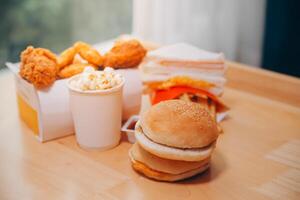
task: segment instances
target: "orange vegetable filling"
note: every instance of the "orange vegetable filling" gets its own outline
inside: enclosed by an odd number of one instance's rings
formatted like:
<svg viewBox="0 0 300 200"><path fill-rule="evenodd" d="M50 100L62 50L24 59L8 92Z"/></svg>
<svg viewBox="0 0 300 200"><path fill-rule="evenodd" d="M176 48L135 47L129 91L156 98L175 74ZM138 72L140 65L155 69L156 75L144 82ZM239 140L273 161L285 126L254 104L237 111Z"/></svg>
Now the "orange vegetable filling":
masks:
<svg viewBox="0 0 300 200"><path fill-rule="evenodd" d="M220 103L220 102L216 96L212 94L205 90L199 89L194 88L186 86L175 86L165 90L156 90L152 99L152 103L153 105L158 103L161 101L169 100L174 99L185 93L190 93L194 94L198 93L203 94L212 99L212 100Z"/></svg>

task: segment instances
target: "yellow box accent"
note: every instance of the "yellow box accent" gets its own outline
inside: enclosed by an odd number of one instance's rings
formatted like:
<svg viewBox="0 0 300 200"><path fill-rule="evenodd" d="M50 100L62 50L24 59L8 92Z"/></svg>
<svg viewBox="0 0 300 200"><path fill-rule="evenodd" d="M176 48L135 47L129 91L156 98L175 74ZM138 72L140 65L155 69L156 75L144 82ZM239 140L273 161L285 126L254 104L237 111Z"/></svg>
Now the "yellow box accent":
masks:
<svg viewBox="0 0 300 200"><path fill-rule="evenodd" d="M21 118L33 132L34 134L34 135L38 136L39 134L38 117L37 111L34 109L26 102L24 100L18 93L17 95L17 100L19 109L19 113Z"/></svg>

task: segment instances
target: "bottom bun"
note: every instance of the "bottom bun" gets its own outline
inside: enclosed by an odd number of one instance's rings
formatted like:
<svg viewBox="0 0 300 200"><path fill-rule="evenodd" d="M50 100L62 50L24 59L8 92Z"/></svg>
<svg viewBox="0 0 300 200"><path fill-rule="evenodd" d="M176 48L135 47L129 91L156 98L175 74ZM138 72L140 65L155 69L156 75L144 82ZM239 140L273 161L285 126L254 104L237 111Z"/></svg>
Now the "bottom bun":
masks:
<svg viewBox="0 0 300 200"><path fill-rule="evenodd" d="M206 170L209 166L210 158L208 158L199 162L180 161L176 160L171 160L158 157L150 153L145 150L136 142L131 148L129 152L129 156L130 156L133 168L140 173L148 177L156 180L165 181L176 181L191 177Z"/></svg>
<svg viewBox="0 0 300 200"><path fill-rule="evenodd" d="M132 159L132 167L138 172L150 178L155 180L162 181L173 182L189 178L203 172L209 168L209 163L208 163L201 167L190 171L179 174L171 174L158 171L152 169L148 167L144 164L140 162L136 161Z"/></svg>

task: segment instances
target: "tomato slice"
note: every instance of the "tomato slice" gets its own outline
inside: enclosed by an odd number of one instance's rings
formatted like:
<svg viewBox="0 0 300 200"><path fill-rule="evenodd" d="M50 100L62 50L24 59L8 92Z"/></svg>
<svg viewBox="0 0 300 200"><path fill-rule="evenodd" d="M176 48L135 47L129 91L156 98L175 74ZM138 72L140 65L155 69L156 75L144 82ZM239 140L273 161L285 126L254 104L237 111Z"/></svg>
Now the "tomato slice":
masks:
<svg viewBox="0 0 300 200"><path fill-rule="evenodd" d="M156 90L152 99L152 103L153 105L158 103L161 101L169 100L174 99L185 93L190 93L195 94L197 93L205 95L211 99L215 102L216 102L219 108L218 110L220 110L227 109L227 108L218 98L218 97L207 91L206 90L198 89L186 86L175 86L165 90Z"/></svg>

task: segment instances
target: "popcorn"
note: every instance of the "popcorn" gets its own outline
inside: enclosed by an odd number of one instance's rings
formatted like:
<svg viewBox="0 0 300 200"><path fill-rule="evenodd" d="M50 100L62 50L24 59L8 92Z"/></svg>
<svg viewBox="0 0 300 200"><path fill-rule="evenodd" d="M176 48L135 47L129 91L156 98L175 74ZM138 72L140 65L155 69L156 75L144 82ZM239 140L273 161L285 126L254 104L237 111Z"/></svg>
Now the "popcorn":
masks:
<svg viewBox="0 0 300 200"><path fill-rule="evenodd" d="M116 74L114 69L109 67L107 67L102 71L97 71L92 67L86 67L82 73L83 74L80 74L78 78L74 79L70 82L70 85L75 88L79 89L83 91L90 90L103 90L110 89L117 86L122 83L123 79L122 75L118 74Z"/></svg>

